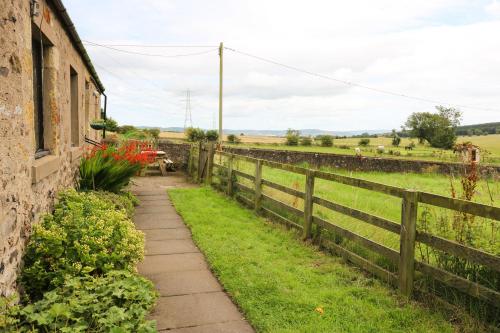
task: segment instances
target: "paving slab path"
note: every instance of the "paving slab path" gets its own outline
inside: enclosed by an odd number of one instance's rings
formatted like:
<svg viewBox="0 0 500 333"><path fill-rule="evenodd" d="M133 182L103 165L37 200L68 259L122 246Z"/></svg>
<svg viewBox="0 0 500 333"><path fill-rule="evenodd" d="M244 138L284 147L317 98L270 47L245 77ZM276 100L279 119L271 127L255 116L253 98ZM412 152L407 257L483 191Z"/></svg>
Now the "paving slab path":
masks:
<svg viewBox="0 0 500 333"><path fill-rule="evenodd" d="M132 191L140 201L135 213L134 220L136 227L144 232L146 236L146 255L144 261L137 266L140 273L153 281L160 295L155 308L151 314L151 318L157 321L158 332L195 333L250 333L255 331L246 321L221 286L210 270L204 256L193 242L190 232L168 198L166 190L173 187L189 187L194 185L186 183L184 174L174 173L164 177L139 177L134 179Z"/></svg>

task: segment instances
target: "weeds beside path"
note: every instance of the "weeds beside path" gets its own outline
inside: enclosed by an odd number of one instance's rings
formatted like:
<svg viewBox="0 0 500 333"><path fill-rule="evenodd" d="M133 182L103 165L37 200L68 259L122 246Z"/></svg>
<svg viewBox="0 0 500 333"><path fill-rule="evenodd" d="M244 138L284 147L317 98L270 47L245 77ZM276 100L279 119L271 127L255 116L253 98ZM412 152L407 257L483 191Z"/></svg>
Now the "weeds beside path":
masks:
<svg viewBox="0 0 500 333"><path fill-rule="evenodd" d="M453 327L439 315L418 305L404 302L395 295L393 291L375 279L370 278L344 263L338 258L325 255L299 241L294 234L272 225L230 200L207 188L190 189L171 189L169 194L176 208L192 230L193 238L207 258L213 270L227 291L241 308L246 317L259 332L453 332Z"/></svg>

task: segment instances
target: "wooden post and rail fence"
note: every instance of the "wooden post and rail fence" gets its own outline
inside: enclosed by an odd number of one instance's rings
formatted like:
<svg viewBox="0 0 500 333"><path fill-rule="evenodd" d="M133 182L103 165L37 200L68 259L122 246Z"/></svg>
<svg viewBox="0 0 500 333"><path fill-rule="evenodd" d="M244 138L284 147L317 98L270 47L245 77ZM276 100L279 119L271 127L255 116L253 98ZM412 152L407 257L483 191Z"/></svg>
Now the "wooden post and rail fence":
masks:
<svg viewBox="0 0 500 333"><path fill-rule="evenodd" d="M303 240L311 240L313 226L320 230L325 229L366 248L389 260L397 267L397 274L388 270L332 241L322 240L331 251L396 287L402 295L410 297L414 290L414 278L417 271L459 291L468 295L499 307L500 303L500 292L496 290L417 259L415 255L416 241L432 248L485 267L496 273L500 272L500 257L423 231L416 231L417 217L419 203L435 206L498 221L500 220L500 207L496 207L425 192L406 189L342 175L228 153L214 150L213 145L200 145L192 147L188 170L196 181L212 184L212 177L223 179L226 184L221 190L230 196L235 196L246 205L255 209L257 213L301 231ZM316 179L321 179L385 194L401 199L401 222L397 222L315 196L314 187ZM400 242L399 251L378 243L315 215L313 210L314 204L351 217L389 232L399 235ZM272 182L262 177L262 166L286 171L305 176L305 192L293 188ZM304 200L304 211L263 193L263 185ZM239 160L256 164L254 175L237 170L234 163ZM263 201L302 220L302 224L296 223L268 207L263 206ZM237 181L237 176L253 183L252 187ZM215 162L214 155L224 158L225 164ZM253 195L253 201L243 194L248 193ZM213 174L214 168L224 171Z"/></svg>

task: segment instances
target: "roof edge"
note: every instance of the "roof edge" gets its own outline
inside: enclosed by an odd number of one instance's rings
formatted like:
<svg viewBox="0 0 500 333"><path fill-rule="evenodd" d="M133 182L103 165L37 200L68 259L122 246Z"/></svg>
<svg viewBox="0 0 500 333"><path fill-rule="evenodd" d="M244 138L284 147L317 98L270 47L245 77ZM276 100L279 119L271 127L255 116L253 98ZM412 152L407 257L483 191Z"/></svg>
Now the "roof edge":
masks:
<svg viewBox="0 0 500 333"><path fill-rule="evenodd" d="M74 45L79 53L82 57L92 77L99 89L102 94L106 90L100 79L85 48L67 11L64 5L61 0L46 0L53 4L56 9L58 14L62 20L62 24L67 30Z"/></svg>

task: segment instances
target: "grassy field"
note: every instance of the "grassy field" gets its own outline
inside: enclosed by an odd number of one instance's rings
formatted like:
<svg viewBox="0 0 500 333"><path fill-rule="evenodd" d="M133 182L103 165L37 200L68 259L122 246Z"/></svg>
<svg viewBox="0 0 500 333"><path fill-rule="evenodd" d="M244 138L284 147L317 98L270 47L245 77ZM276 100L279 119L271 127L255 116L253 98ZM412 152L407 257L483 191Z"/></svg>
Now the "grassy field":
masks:
<svg viewBox="0 0 500 333"><path fill-rule="evenodd" d="M295 234L271 225L248 210L208 188L192 189L171 189L169 194L175 206L190 228L196 243L205 254L211 267L227 291L242 310L245 316L258 332L315 332L454 332L459 331L448 323L439 313L413 303L409 303L397 297L392 289L386 287L377 280L367 277L356 269L346 265L338 258L325 255L299 241Z"/></svg>
<svg viewBox="0 0 500 333"><path fill-rule="evenodd" d="M456 162L460 159L450 150L445 150L430 147L428 144L423 145L417 144L413 150L410 151L403 148L412 142L417 143L417 140L412 140L407 138L403 138L399 147L393 147L391 144L391 138L381 137L376 138L370 138L370 145L366 147L360 147L363 156L375 156L387 158L403 158L408 159ZM359 138L334 139L334 147L322 147L318 145L308 146L286 146L284 137L256 136L240 136L242 142L236 147L250 147L268 149L278 149L327 153L355 155L354 147L358 147ZM481 158L484 163L496 164L500 164L500 134L494 135L468 137L464 136L458 137L457 143L469 141L482 148ZM173 132L161 132L160 137L170 139L176 141L182 141L186 138L183 133ZM382 154L377 152L377 146L384 146L386 151Z"/></svg>
<svg viewBox="0 0 500 333"><path fill-rule="evenodd" d="M386 218L399 223L401 214L401 199L381 193L319 179L315 182L315 195L344 205ZM458 196L462 193L460 179L451 179L443 175L433 173L415 174L372 172L351 172L343 170L323 168L323 170L404 188L424 191L450 196L452 185ZM399 248L399 236L367 224L342 214L336 213L315 205L315 214L361 235L395 249ZM427 228L435 234L450 239L454 239L455 235L452 228L445 228L445 220L453 221L452 212L441 208L421 204L419 208L420 228ZM500 226L499 222L486 219L478 218L475 232L479 235L473 246L495 254L500 255ZM263 167L263 178L279 184L300 190L304 190L305 176L285 171L267 167ZM489 179L479 181L474 201L496 206L500 206L500 182ZM262 191L275 198L298 208L303 209L303 200L265 186ZM254 163L239 161L235 163L235 169L254 175ZM422 213L432 216L427 224L423 225ZM247 179L239 177L237 181L253 186ZM218 163L226 163L219 157L215 157Z"/></svg>

